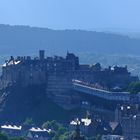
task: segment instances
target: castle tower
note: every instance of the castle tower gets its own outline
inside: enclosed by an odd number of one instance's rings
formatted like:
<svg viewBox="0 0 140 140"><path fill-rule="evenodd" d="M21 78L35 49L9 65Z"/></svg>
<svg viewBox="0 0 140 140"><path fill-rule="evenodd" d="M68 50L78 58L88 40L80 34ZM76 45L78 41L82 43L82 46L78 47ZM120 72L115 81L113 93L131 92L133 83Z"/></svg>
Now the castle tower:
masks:
<svg viewBox="0 0 140 140"><path fill-rule="evenodd" d="M44 50L40 50L39 53L39 58L40 60L44 60L45 56L45 51Z"/></svg>

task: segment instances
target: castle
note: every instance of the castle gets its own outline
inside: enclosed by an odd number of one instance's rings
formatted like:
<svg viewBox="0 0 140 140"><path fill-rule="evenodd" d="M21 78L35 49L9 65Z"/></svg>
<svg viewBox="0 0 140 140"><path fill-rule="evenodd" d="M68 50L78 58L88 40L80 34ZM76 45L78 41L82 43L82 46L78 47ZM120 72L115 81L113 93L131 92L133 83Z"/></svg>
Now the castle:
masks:
<svg viewBox="0 0 140 140"><path fill-rule="evenodd" d="M88 65L80 64L79 62L79 58L72 53L67 52L67 54L65 58L60 56L49 57L45 57L45 51L40 49L39 53L39 57L31 58L31 56L23 57L19 56L16 58L12 57L2 65L2 74L0 78L0 89L4 89L7 87L15 85L25 86L32 85L36 85L44 84L46 87L46 94L49 98L53 99L53 101L61 105L65 102L69 104L71 104L73 98L80 98L75 94L76 95L71 94L73 91L72 84L72 80L75 79L90 83L98 88L100 88L108 90L118 90L123 91L128 85L130 83L133 81L139 81L138 77L132 76L130 72L128 72L127 67L120 67L116 66L114 67L110 67L103 69L99 63L98 63L94 65Z"/></svg>

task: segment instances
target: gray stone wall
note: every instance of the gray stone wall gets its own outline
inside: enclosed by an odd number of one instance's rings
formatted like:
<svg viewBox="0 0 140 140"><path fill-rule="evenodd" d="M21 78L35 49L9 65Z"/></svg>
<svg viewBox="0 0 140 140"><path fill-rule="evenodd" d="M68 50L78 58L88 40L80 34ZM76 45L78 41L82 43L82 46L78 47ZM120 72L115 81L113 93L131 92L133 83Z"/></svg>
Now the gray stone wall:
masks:
<svg viewBox="0 0 140 140"><path fill-rule="evenodd" d="M124 117L122 123L122 127L123 135L126 137L124 138L131 139L136 138L140 139L140 116L138 115L134 115L136 116L132 116Z"/></svg>
<svg viewBox="0 0 140 140"><path fill-rule="evenodd" d="M46 93L48 97L56 103L60 105L61 106L62 106L67 109L72 109L70 108L76 107L74 106L78 104L73 104L72 101L73 99L78 100L79 100L79 96L73 94L72 87L72 79L73 75L70 71L66 71L64 72L58 72L48 73L47 76L47 80Z"/></svg>

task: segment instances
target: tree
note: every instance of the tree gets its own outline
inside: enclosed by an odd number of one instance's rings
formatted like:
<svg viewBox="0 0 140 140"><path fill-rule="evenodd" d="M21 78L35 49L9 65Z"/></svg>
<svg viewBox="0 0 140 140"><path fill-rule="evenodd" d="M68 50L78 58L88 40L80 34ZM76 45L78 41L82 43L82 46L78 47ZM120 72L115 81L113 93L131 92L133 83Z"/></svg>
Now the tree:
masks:
<svg viewBox="0 0 140 140"><path fill-rule="evenodd" d="M101 135L97 135L95 139L96 140L101 140Z"/></svg>
<svg viewBox="0 0 140 140"><path fill-rule="evenodd" d="M60 126L57 133L59 134L57 135L62 135L68 130L64 127L62 126Z"/></svg>
<svg viewBox="0 0 140 140"><path fill-rule="evenodd" d="M136 93L140 92L140 82L134 82L130 83L130 85L128 87L128 91L132 94L138 94Z"/></svg>
<svg viewBox="0 0 140 140"><path fill-rule="evenodd" d="M42 127L46 129L50 129L56 131L60 130L58 129L64 126L63 125L54 120L50 122L48 121L43 124Z"/></svg>
<svg viewBox="0 0 140 140"><path fill-rule="evenodd" d="M4 134L0 133L0 140L8 140L8 137Z"/></svg>
<svg viewBox="0 0 140 140"><path fill-rule="evenodd" d="M51 125L53 130L58 131L58 130L62 125L57 122L54 120L52 122L51 120Z"/></svg>
<svg viewBox="0 0 140 140"><path fill-rule="evenodd" d="M67 132L67 129L61 124L54 120L52 121L48 121L43 124L42 127L46 129L51 129L50 135L52 139L53 140L60 140L58 139L62 140L60 139L64 140L62 139L67 138L63 135Z"/></svg>
<svg viewBox="0 0 140 140"><path fill-rule="evenodd" d="M66 132L58 138L61 140L70 140L70 139L72 136L73 132Z"/></svg>
<svg viewBox="0 0 140 140"><path fill-rule="evenodd" d="M25 119L24 125L33 125L34 124L32 118L26 118L26 121Z"/></svg>
<svg viewBox="0 0 140 140"><path fill-rule="evenodd" d="M51 122L48 121L46 122L41 126L46 129L51 129Z"/></svg>
<svg viewBox="0 0 140 140"><path fill-rule="evenodd" d="M85 137L80 135L80 130L79 125L77 120L77 123L75 133L74 132L71 138L71 140L85 140Z"/></svg>
<svg viewBox="0 0 140 140"><path fill-rule="evenodd" d="M9 140L26 140L23 138L12 138Z"/></svg>

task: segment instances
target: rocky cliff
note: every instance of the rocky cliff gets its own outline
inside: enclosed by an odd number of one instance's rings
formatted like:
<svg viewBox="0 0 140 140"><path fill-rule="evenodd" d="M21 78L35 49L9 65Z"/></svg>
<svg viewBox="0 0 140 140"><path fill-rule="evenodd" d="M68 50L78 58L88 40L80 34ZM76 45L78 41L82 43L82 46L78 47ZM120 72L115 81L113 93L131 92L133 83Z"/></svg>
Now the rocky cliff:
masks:
<svg viewBox="0 0 140 140"><path fill-rule="evenodd" d="M10 87L1 92L0 103L0 123L5 122L13 122L20 123L25 121L27 117L28 118L32 118L34 122L41 123L47 120L55 120L62 121L64 122L68 120L76 113L73 113L77 111L73 110L70 111L66 110L65 110L48 99L46 95L46 91L45 85L29 85L31 86L24 87L16 86Z"/></svg>

